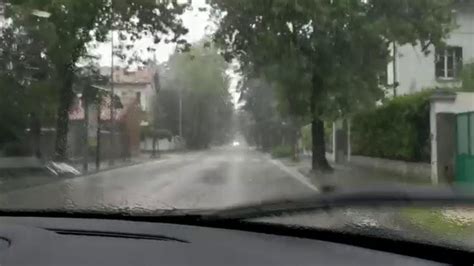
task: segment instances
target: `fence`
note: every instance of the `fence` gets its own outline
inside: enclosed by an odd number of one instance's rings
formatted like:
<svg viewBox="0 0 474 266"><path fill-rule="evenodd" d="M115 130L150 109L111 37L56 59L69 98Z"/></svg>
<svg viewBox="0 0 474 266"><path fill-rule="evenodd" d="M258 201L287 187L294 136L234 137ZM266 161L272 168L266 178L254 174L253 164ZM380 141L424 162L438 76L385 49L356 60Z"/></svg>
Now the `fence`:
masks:
<svg viewBox="0 0 474 266"><path fill-rule="evenodd" d="M456 181L461 182L474 182L474 112L470 112L468 113L462 113L457 115L456 130L456 143L457 141L456 150Z"/></svg>
<svg viewBox="0 0 474 266"><path fill-rule="evenodd" d="M100 136L100 159L103 160L114 158L127 158L133 155L134 152L128 143L126 134L122 132L117 132L113 135L108 131L102 130ZM97 144L97 137L88 140L88 145L86 145L85 135L80 127L76 125L73 125L69 127L67 154L70 159L74 161L82 160L87 149L89 160L94 161L96 156ZM54 157L56 134L55 129L43 129L39 141L39 148L42 158L48 160ZM27 134L23 140L17 145L24 147L28 154L29 155L33 155L34 145L36 145L34 138L31 134ZM7 155L8 157L15 154ZM27 155L25 154L17 154L20 155Z"/></svg>

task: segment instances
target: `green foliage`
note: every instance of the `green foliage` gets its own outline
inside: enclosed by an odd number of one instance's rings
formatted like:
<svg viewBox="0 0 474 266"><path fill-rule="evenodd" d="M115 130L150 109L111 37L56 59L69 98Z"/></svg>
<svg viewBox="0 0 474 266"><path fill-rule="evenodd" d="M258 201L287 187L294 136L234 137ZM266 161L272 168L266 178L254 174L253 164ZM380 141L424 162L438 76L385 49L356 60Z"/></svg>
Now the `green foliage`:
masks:
<svg viewBox="0 0 474 266"><path fill-rule="evenodd" d="M259 148L265 150L269 150L274 146L282 144L283 132L287 127L287 123L278 113L278 106L277 97L274 90L271 85L262 78L251 78L243 81L240 90L241 94L242 110L250 114L252 125L252 134L248 137L250 142L254 143Z"/></svg>
<svg viewBox="0 0 474 266"><path fill-rule="evenodd" d="M293 155L293 151L292 147L287 145L282 145L284 146L279 146L275 147L271 150L271 154L273 158L288 158L292 156Z"/></svg>
<svg viewBox="0 0 474 266"><path fill-rule="evenodd" d="M10 142L3 147L3 155L9 157L20 157L31 156L32 152L30 148L26 144L18 142Z"/></svg>
<svg viewBox="0 0 474 266"><path fill-rule="evenodd" d="M379 100L384 95L378 85L378 76L384 71L390 59L389 52L389 45L393 40L402 45L420 43L423 51L430 44L439 45L453 27L450 0L430 1L382 1L378 0L366 1L296 1L288 0L270 1L234 0L213 0L213 6L221 12L215 12L220 19L220 28L214 36L228 58L237 58L244 68L250 68L254 71L264 73L270 82L277 81L282 87L285 104L294 115L305 115L309 112L316 116L338 116Z"/></svg>
<svg viewBox="0 0 474 266"><path fill-rule="evenodd" d="M319 127L323 127L322 119L335 118L372 106L384 96L383 90L379 85L379 76L385 72L390 59L389 45L393 42L400 44L420 44L421 50L426 52L429 44L440 45L453 27L451 0L395 0L391 1L381 0L355 1L349 0L331 1L325 0L303 1L286 0L268 1L240 0L211 0L215 15L219 22L219 28L215 35L215 39L227 59L238 59L244 74L263 75L271 85L275 83L280 106L285 112L301 119L309 119ZM317 156L319 166L328 165L324 158L325 146L322 138L318 138L313 143L320 156ZM314 132L322 132L325 128L318 128Z"/></svg>
<svg viewBox="0 0 474 266"><path fill-rule="evenodd" d="M462 88L462 91L474 91L474 63L468 63L470 64L465 64L461 73Z"/></svg>
<svg viewBox="0 0 474 266"><path fill-rule="evenodd" d="M312 126L313 125L309 124L301 128L301 135L303 148L307 151L311 151L312 149ZM324 135L326 143L326 147L332 148L332 141L333 127L332 123L325 123L324 131Z"/></svg>
<svg viewBox="0 0 474 266"><path fill-rule="evenodd" d="M233 107L230 94L228 91L229 79L226 73L228 66L224 59L220 56L214 48L198 43L187 52L172 54L162 75L162 87L155 112L156 124L161 128L165 127L176 134L178 130L179 120L179 99L182 99L183 133L188 148L195 149L207 148L212 143L223 143L231 138L230 128L232 123Z"/></svg>
<svg viewBox="0 0 474 266"><path fill-rule="evenodd" d="M419 228L444 239L448 239L452 238L453 240L458 241L471 233L474 228L474 224L470 221L466 222L458 222L454 219L450 219L443 214L443 210L438 208L434 209L421 209L407 208L400 211L400 218L405 220L415 226ZM468 213L471 211L467 211Z"/></svg>
<svg viewBox="0 0 474 266"><path fill-rule="evenodd" d="M66 0L11 0L6 15L12 22L6 26L13 32L30 39L30 47L39 47L33 54L17 49L16 53L22 55L20 58L30 58L39 57L45 61L48 69L47 74L36 78L38 82L48 82L47 87L56 94L57 103L56 114L56 159L64 160L66 156L68 124L68 111L71 106L73 98L73 89L78 63L88 58L88 49L101 42L106 42L112 29L119 32L121 42L127 42L127 50L134 48L134 42L146 36L151 37L156 45L162 40L177 43L177 49L187 49L187 44L183 37L187 32L178 16L183 13L186 6L179 5L174 1L130 0L92 0L88 1ZM33 15L34 9L49 13L48 18L41 18ZM122 49L117 49L116 56L126 59ZM146 47L151 51L153 47ZM132 56L134 60L140 60Z"/></svg>
<svg viewBox="0 0 474 266"><path fill-rule="evenodd" d="M360 155L417 162L422 161L427 163L430 159L430 126L429 122L430 102L429 97L431 94L430 90L415 94L398 97L385 103L385 104L374 109L361 112L354 116L352 120L352 133L351 131L353 153Z"/></svg>
<svg viewBox="0 0 474 266"><path fill-rule="evenodd" d="M302 144L304 149L310 151L312 148L312 142L311 129L311 125L305 125L301 130L302 140Z"/></svg>
<svg viewBox="0 0 474 266"><path fill-rule="evenodd" d="M0 66L0 114L0 146L6 143L17 142L22 140L25 136L25 130L28 126L29 120L28 116L33 113L45 124L49 124L54 117L55 103L54 90L48 84L50 78L48 61L41 57L41 52L44 47L44 43L39 40L36 36L27 36L8 27L1 29L0 36L0 61L4 62Z"/></svg>

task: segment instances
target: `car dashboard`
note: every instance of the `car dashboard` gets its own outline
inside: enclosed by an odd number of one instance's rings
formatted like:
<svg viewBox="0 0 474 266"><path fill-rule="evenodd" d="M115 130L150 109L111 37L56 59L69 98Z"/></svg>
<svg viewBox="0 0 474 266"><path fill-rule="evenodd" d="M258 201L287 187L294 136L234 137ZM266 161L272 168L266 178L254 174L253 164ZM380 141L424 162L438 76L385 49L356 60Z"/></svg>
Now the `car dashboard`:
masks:
<svg viewBox="0 0 474 266"><path fill-rule="evenodd" d="M0 265L203 265L344 265L348 264L367 265L421 265L434 264L436 262L348 245L324 241L235 230L163 223L91 219L18 217L1 217L0 222Z"/></svg>

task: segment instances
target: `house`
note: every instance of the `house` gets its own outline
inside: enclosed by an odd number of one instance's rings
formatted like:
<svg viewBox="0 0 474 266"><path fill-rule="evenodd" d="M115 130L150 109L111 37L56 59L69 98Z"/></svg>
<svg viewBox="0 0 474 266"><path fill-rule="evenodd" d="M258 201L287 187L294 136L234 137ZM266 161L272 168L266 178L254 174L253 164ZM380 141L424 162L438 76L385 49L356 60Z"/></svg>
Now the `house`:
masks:
<svg viewBox="0 0 474 266"><path fill-rule="evenodd" d="M460 75L467 64L474 64L474 0L456 0L452 11L454 15L457 26L449 35L445 41L446 47L439 47L429 46L427 56L421 51L420 46L405 45L401 46L396 46L391 50L395 61L388 65L387 74L387 84L399 83L396 89L396 95L410 94L429 88L445 88L438 91L432 96L430 113L431 153L431 179L434 184L459 180L460 174L474 173L474 165L462 163L474 159L474 150L468 149L464 153L462 147L466 147L467 141L459 142L466 136L470 136L469 123L464 122L474 110L474 93L466 92L458 92L451 88L459 88L462 84Z"/></svg>
<svg viewBox="0 0 474 266"><path fill-rule="evenodd" d="M111 121L111 96L106 91L106 96L103 96L100 106L94 103L89 103L87 107L81 94L76 95L74 102L69 112L69 121L68 149L70 157L81 157L84 152L84 138L87 138L89 148L97 147L97 135L98 127L100 127L101 137L101 158L117 157L126 158L137 155L140 151L140 125L143 113L137 99L130 99L125 102L119 101L118 96L114 103L114 115ZM114 131L110 130L113 126ZM87 125L87 131L84 130ZM86 116L88 117L86 124Z"/></svg>
<svg viewBox="0 0 474 266"><path fill-rule="evenodd" d="M442 88L456 87L460 87L460 74L464 64L474 63L474 1L470 0L457 0L452 11L454 15L457 28L453 30L445 41L447 46L443 48L439 48L432 46L428 47L429 54L425 55L421 50L421 46L403 45L404 46L395 45L395 49L392 48L392 55L395 50L394 63L389 63L387 71L387 84L394 84L394 80L399 84L396 90L396 95L410 94L427 88L444 87Z"/></svg>
<svg viewBox="0 0 474 266"><path fill-rule="evenodd" d="M474 0L455 0L452 10L457 26L449 35L445 41L446 46L440 47L428 46L428 54L423 53L420 45L400 45L392 44L392 55L394 59L387 67L387 84L395 89L390 91L396 96L419 92L425 89L442 88L436 91L431 98L430 120L431 163L420 167L429 170L433 184L454 182L461 178L474 177L474 144L470 147L471 143L474 143L474 121L474 92L460 92L453 89L462 86L461 74L466 65L474 63ZM334 122L332 140L334 151L331 158L336 162L351 161L350 121L341 121ZM406 162L395 161L393 165L398 165L405 170L414 166Z"/></svg>
<svg viewBox="0 0 474 266"><path fill-rule="evenodd" d="M145 126L149 125L151 116L153 111L153 101L159 89L158 78L158 73L155 67L151 66L149 67L141 67L133 70L131 69L116 67L113 72L113 78L114 92L120 99L122 103L127 103L136 100L138 103L142 111L146 114L141 124ZM110 67L101 67L101 74L105 76L110 76ZM110 91L110 85L106 87Z"/></svg>

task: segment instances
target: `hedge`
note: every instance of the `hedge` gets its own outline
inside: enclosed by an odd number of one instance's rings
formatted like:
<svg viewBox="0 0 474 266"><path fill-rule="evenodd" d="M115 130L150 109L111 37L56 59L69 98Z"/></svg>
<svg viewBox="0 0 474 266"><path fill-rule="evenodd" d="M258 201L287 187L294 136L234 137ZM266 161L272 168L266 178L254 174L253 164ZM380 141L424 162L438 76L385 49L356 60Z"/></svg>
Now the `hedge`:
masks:
<svg viewBox="0 0 474 266"><path fill-rule="evenodd" d="M272 157L275 158L288 158L292 156L293 154L293 150L291 146L285 145L281 145L283 146L278 146L273 148L271 152Z"/></svg>
<svg viewBox="0 0 474 266"><path fill-rule="evenodd" d="M362 112L354 116L352 122L352 150L354 154L375 157L416 162L430 162L430 124L429 120L430 110L430 99L431 91L425 91L419 93L398 97L383 104L375 109Z"/></svg>

